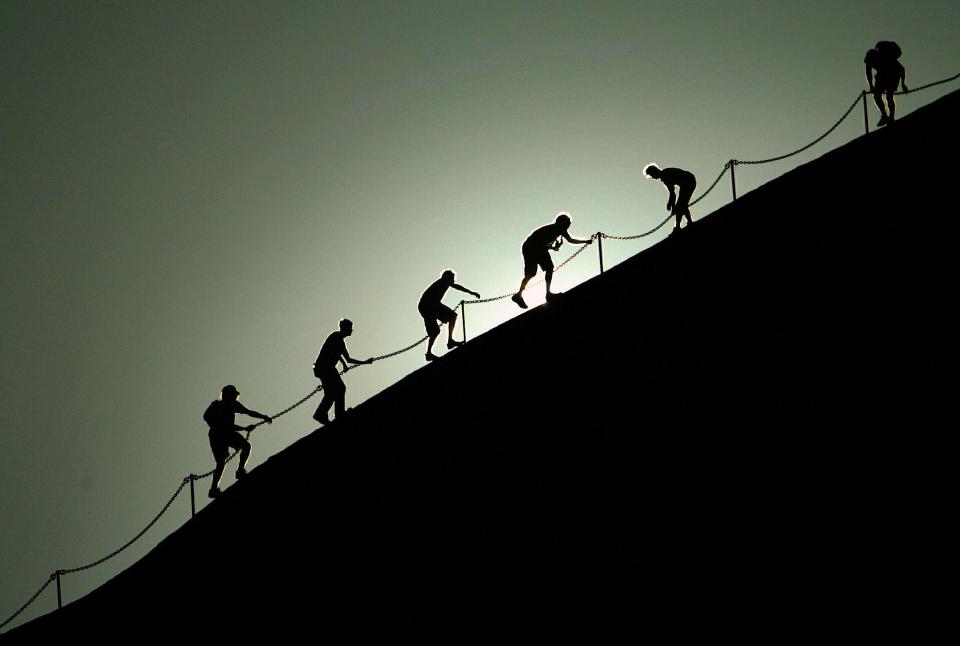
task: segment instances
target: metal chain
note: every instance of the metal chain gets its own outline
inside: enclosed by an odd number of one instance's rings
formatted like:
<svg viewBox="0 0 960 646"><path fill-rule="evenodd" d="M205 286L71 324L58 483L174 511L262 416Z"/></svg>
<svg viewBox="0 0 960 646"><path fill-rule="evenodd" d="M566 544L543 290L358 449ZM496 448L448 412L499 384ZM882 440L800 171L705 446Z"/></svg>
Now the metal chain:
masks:
<svg viewBox="0 0 960 646"><path fill-rule="evenodd" d="M121 547L104 557L89 564L79 567L63 569L59 571L62 574L69 574L78 572L89 569L101 564L117 555L129 547L149 530L160 518L168 509L179 495L190 480L190 476L184 478L177 490L156 516L150 521L146 527L133 538Z"/></svg>
<svg viewBox="0 0 960 646"><path fill-rule="evenodd" d="M785 159L805 151L821 141L834 131L849 115L861 100L863 94L859 94L853 102L836 123L828 129L825 133L808 144L798 149L786 154L765 159L743 161L745 160L731 160L731 163L737 165L755 165L768 163Z"/></svg>
<svg viewBox="0 0 960 646"><path fill-rule="evenodd" d="M372 358L372 361L377 361L393 357L411 350L415 348L425 341L429 339L429 336L424 336L408 346L396 351L383 355L377 356Z"/></svg>
<svg viewBox="0 0 960 646"><path fill-rule="evenodd" d="M7 619L0 624L0 629L2 629L17 617L37 599L40 595L56 578L57 574L54 572L32 597Z"/></svg>
<svg viewBox="0 0 960 646"><path fill-rule="evenodd" d="M617 235L609 235L605 233L600 234L606 239L617 240L632 240L648 236L655 232L664 226L668 221L674 217L671 213L661 222L653 228L643 233L632 235L623 236Z"/></svg>
<svg viewBox="0 0 960 646"><path fill-rule="evenodd" d="M960 72L954 76L930 83L913 89L908 92L901 91L894 93L897 95L903 95L910 94L930 88L939 85L953 81L960 78ZM871 92L866 91L867 95Z"/></svg>
<svg viewBox="0 0 960 646"><path fill-rule="evenodd" d="M717 185L721 179L731 167L731 162L727 162L724 166L721 172L707 190L703 193L697 198L689 203L689 206L693 206L706 197Z"/></svg>

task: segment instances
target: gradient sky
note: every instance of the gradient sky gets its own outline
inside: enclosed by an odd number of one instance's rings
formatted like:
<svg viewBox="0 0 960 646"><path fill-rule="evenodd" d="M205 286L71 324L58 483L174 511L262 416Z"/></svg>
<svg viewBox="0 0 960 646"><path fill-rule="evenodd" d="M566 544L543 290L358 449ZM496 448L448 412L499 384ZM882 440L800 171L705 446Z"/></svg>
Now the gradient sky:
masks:
<svg viewBox="0 0 960 646"><path fill-rule="evenodd" d="M515 289L523 273L520 246L528 231L570 210L573 235L639 233L666 217L664 187L640 177L647 161L688 168L706 188L728 160L777 155L809 142L834 123L864 86L862 55L878 39L897 39L912 87L960 72L960 4L953 0L906 2L618 2L22 2L7 0L0 4L0 196L2 273L0 419L0 622L18 608L54 570L95 561L139 532L188 474L213 468L202 412L224 383L236 383L246 406L272 414L316 387L310 366L325 335L346 315L357 325L348 347L359 358L391 352L425 335L415 307L421 290L450 266L461 284L492 297ZM77 599L136 560L190 516L186 495L140 543L104 566L64 579L65 601ZM423 364L422 348L347 374L348 405L356 405ZM813 151L781 163L737 169L741 194L863 133L860 108ZM312 430L315 400L254 435L253 467ZM520 312L506 302L467 309L471 337ZM556 276L555 289L567 290L597 272L593 248ZM643 241L605 243L606 262L613 264L662 239L667 229ZM957 87L956 83L900 99L901 116ZM727 181L692 211L697 219L730 200ZM22 616L29 619L56 606L51 588ZM809 226L829 227L832 213L810 214ZM542 286L529 292L532 305L542 302ZM204 505L206 481L197 486Z"/></svg>

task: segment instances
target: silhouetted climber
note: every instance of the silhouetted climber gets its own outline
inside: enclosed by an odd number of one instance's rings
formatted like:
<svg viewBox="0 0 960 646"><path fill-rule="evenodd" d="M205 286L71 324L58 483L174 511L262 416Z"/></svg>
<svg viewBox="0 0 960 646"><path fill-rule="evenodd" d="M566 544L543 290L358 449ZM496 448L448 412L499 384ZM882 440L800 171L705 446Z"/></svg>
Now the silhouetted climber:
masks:
<svg viewBox="0 0 960 646"><path fill-rule="evenodd" d="M357 360L350 357L345 344L345 338L351 335L353 331L353 323L347 319L342 319L339 324L339 330L330 333L321 348L314 365L314 375L320 379L324 395L318 407L313 416L315 420L324 425L330 423L328 415L330 409L335 403L335 414L338 419L345 413L345 396L346 388L344 383L337 371L337 362L342 363L344 372L348 370L347 362L357 365L371 364L373 359Z"/></svg>
<svg viewBox="0 0 960 646"><path fill-rule="evenodd" d="M679 231L682 217L686 215L688 226L693 223L689 210L689 202L696 187L696 177L690 172L682 169L669 167L661 169L654 163L650 163L644 169L644 173L650 178L661 181L668 188L669 194L668 202L666 207L676 219L674 231ZM675 192L675 188L679 188L679 195Z"/></svg>
<svg viewBox="0 0 960 646"><path fill-rule="evenodd" d="M528 283L536 274L538 265L545 272L546 291L546 299L549 303L554 295L550 290L554 268L549 250L558 251L562 243L561 238L565 239L572 244L592 244L592 238L582 240L571 238L568 232L571 223L571 219L568 213L562 212L557 215L554 223L543 226L531 232L521 247L524 261L524 276L517 293L512 296L512 300L519 306L524 309L528 307L523 298L522 294Z"/></svg>
<svg viewBox="0 0 960 646"><path fill-rule="evenodd" d="M453 334L457 318L456 312L442 303L442 299L448 288L452 288L480 299L480 294L455 283L455 274L451 269L447 269L441 274L440 278L435 281L422 293L418 305L418 310L423 318L428 337L427 351L425 357L429 362L438 358L432 352L432 348L436 339L440 333L438 322L448 323L448 335L447 348L451 349L463 344L453 339Z"/></svg>
<svg viewBox="0 0 960 646"><path fill-rule="evenodd" d="M878 108L882 115L876 127L885 126L895 120L895 92L902 83L904 93L909 92L905 82L905 70L903 66L898 60L902 53L900 48L894 41L880 41L870 50L866 54L864 61L866 68L865 72L869 87ZM874 69L876 72L875 81L873 73ZM884 103L884 94L886 99L886 107Z"/></svg>
<svg viewBox="0 0 960 646"><path fill-rule="evenodd" d="M203 415L203 419L209 426L208 436L216 464L210 489L208 493L209 497L216 498L221 492L219 486L224 470L230 447L240 452L240 461L235 475L238 480L247 475L245 467L251 451L251 445L238 431L251 431L255 426L240 427L235 424L235 414L240 413L272 423L272 418L255 411L248 409L239 402L239 393L235 386L226 384L221 391L220 398L210 403Z"/></svg>

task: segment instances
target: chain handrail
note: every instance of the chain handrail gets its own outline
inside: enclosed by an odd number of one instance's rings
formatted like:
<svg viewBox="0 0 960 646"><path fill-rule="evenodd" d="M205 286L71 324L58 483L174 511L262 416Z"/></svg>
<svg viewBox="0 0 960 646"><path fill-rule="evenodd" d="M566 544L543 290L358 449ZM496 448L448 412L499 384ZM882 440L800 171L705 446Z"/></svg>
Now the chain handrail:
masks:
<svg viewBox="0 0 960 646"><path fill-rule="evenodd" d="M14 620L36 600L40 595L56 578L57 574L53 573L37 591L33 596L8 618L0 624L0 629L3 629L7 625Z"/></svg>
<svg viewBox="0 0 960 646"><path fill-rule="evenodd" d="M97 560L86 565L72 568L67 568L60 570L60 574L71 574L92 568L103 563L119 554L129 547L147 532L162 516L169 508L190 481L190 476L183 479L180 485L165 505L147 525L144 529L122 546L109 554Z"/></svg>
<svg viewBox="0 0 960 646"><path fill-rule="evenodd" d="M831 126L827 131L808 144L791 152L781 155L765 159L755 160L731 160L731 163L737 165L755 165L769 163L782 160L791 157L807 150L821 141L834 131L847 118L862 99L862 92L857 97L836 123Z"/></svg>
<svg viewBox="0 0 960 646"><path fill-rule="evenodd" d="M697 198L689 203L689 206L693 206L706 197L717 185L721 179L731 167L731 162L727 162L719 174L709 188Z"/></svg>
<svg viewBox="0 0 960 646"><path fill-rule="evenodd" d="M79 567L56 570L26 603L0 624L0 629L4 628L30 606L59 575L71 574L93 568L113 558L131 546L153 526L171 506L187 484L212 475L212 471L199 475L191 474L184 478L178 488L156 516L135 536L122 546L104 557L88 564ZM735 165L754 165L783 160L807 150L821 141L834 131L849 115L857 104L870 92L862 91L838 121L822 135L808 144L787 154L760 160L731 160L725 164L721 172L707 190L695 200L691 201L690 205L696 204L713 190L727 171ZM590 236L590 240L601 238L616 240L632 240L650 235L666 224L674 216L670 215L653 229L640 234L624 236L606 234L601 231ZM271 417L272 420L284 415L301 405L321 391L323 387L319 386L299 400ZM413 349L430 337L425 336L410 345L393 352L371 358L371 363L396 356ZM954 76L923 85L907 92L895 92L896 95L911 94L956 80L960 77L960 72ZM495 297L462 302L466 304L482 304L500 300L513 296L512 292ZM555 273L561 269L584 251L588 245L585 244L554 268ZM530 284L535 285L544 281L542 276ZM227 463L236 456L237 451L227 457ZM255 428L267 422L263 420L251 426ZM249 439L252 429L246 432ZM346 373L343 369L340 374Z"/></svg>
<svg viewBox="0 0 960 646"><path fill-rule="evenodd" d="M920 86L908 91L899 91L895 93L897 96L910 94L953 81L960 78L960 72L954 76L936 81ZM868 95L871 92L867 91Z"/></svg>

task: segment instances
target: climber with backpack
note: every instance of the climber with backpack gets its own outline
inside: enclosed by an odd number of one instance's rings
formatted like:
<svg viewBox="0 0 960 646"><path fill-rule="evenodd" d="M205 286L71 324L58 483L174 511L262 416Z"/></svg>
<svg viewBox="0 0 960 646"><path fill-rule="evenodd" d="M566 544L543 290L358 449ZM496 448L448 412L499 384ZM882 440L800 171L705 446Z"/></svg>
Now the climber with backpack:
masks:
<svg viewBox="0 0 960 646"><path fill-rule="evenodd" d="M905 69L899 61L902 51L897 43L890 41L879 41L874 48L867 52L864 61L866 67L865 71L869 89L881 114L877 127L885 126L895 121L895 93L901 84L905 93L909 92L905 82Z"/></svg>

